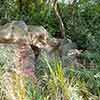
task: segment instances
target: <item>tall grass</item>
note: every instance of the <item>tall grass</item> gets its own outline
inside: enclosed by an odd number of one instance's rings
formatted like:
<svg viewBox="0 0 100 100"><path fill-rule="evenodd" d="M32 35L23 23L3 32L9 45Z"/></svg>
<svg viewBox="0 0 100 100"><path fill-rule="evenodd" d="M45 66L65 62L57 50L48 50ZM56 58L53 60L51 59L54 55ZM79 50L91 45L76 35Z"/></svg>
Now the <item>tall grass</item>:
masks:
<svg viewBox="0 0 100 100"><path fill-rule="evenodd" d="M47 57L45 57L42 59L43 63L42 62L38 69L37 67L37 83L35 85L33 80L30 78L25 77L21 74L19 74L15 71L16 72L10 72L10 76L8 73L4 68L5 66L2 64L0 67L0 100L99 100L99 97L94 95L89 91L92 90L88 88L88 86L87 81L86 83L84 76L81 80L82 74L78 72L74 72L76 71L72 65L71 69L62 67L62 64L60 60L56 59L49 60L49 58ZM84 72L84 71L83 69L83 73L86 74L88 73ZM97 77L98 75L94 76ZM42 72L40 73L38 73L38 72ZM90 86L92 84L91 82ZM67 70L69 69L69 71ZM81 70L80 72L82 72Z"/></svg>
<svg viewBox="0 0 100 100"><path fill-rule="evenodd" d="M43 84L41 88L42 94L44 98L44 100L98 100L98 98L91 93L89 91L87 87L86 88L86 84L85 81L79 80L78 80L72 75L74 75L71 71L70 75L71 73L71 77L68 77L66 76L64 68L62 67L62 63L58 60L54 60L51 62L50 63L47 57L45 57L44 60L47 65L46 67L48 67L46 73L45 71L44 77L43 75L40 81L42 81L39 83Z"/></svg>

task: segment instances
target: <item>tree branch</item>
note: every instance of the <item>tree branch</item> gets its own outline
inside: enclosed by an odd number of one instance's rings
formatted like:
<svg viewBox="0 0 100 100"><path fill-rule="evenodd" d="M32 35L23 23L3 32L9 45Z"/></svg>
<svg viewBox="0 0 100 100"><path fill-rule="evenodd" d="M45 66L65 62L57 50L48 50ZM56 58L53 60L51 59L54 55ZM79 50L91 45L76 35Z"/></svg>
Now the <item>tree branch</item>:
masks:
<svg viewBox="0 0 100 100"><path fill-rule="evenodd" d="M59 38L64 38L65 34L65 30L63 22L58 9L58 5L57 0L54 0L54 4L53 5L56 16L57 17L59 22L60 28L61 33L58 35L62 36Z"/></svg>

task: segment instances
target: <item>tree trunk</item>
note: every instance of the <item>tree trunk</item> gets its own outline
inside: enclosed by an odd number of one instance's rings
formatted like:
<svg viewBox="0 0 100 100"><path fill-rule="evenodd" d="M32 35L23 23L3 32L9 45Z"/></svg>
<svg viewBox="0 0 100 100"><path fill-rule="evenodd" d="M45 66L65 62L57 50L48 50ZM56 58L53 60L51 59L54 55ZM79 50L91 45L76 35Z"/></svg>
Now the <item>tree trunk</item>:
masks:
<svg viewBox="0 0 100 100"><path fill-rule="evenodd" d="M60 31L59 34L60 38L64 38L65 36L65 30L63 22L59 12L58 7L57 0L55 0L54 4L54 8L55 14L59 22L60 29L61 33Z"/></svg>

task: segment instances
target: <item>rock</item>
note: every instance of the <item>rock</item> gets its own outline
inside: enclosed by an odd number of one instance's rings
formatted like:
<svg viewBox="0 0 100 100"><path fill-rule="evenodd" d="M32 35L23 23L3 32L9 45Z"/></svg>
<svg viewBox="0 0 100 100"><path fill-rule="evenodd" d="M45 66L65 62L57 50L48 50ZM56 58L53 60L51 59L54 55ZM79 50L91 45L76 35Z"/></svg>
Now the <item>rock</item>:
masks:
<svg viewBox="0 0 100 100"><path fill-rule="evenodd" d="M8 68L14 67L14 58L12 57L15 57L15 51L14 53L15 47L16 46L12 44L6 45L8 44L0 44L0 64L5 64L3 65L4 69L3 70L5 71L10 69Z"/></svg>
<svg viewBox="0 0 100 100"><path fill-rule="evenodd" d="M2 26L0 26L0 42L9 42L7 43L11 42L9 43L13 42L12 43L20 40L21 39L27 38L26 37L28 34L28 28L26 24L22 21L13 21L10 23L8 23Z"/></svg>
<svg viewBox="0 0 100 100"><path fill-rule="evenodd" d="M35 27L31 29L33 30L29 30L29 33L28 31L27 25L22 21L14 21L10 23L8 23L5 25L0 27L0 43L3 43L4 48L2 49L5 49L6 48L5 43L8 47L9 45L9 50L10 48L9 44L10 45L11 43L14 47L13 50L15 55L10 57L15 60L14 61L14 65L16 66L12 67L12 63L9 68L9 69L6 70L7 74L4 76L5 78L4 82L6 82L6 91L7 95L9 95L11 100L17 100L19 99L15 99L18 97L14 95L15 93L15 91L12 91L15 89L15 84L12 83L14 80L15 82L17 81L12 78L13 77L18 75L19 77L20 78L18 83L22 82L21 76L22 78L22 76L27 77L32 79L32 81L36 82L35 70L36 66L35 67L36 60L36 56L35 51L39 48L44 48L48 35L47 37L47 33L43 27ZM28 41L28 36L30 35L30 37L32 36L32 38L29 39L31 39L32 43L29 42L31 41ZM10 96L7 92L10 88ZM33 46L37 48L33 48L32 47L32 46L30 45L35 45ZM12 82L9 82L10 79ZM35 40L36 38L36 42L34 42ZM11 53L13 52L9 52L9 54ZM17 44L12 44L14 43L16 43ZM31 34L27 34L30 33L31 33ZM20 83L19 86L21 85ZM9 59L9 56L8 57ZM13 95L12 93L13 92Z"/></svg>
<svg viewBox="0 0 100 100"><path fill-rule="evenodd" d="M72 59L75 55L73 54L75 53L74 50L76 50L77 46L77 45L70 40L71 41L67 40L64 40L62 44L62 60L63 66L65 66L66 67L71 65L72 63ZM69 55L70 55L70 56L69 57Z"/></svg>
<svg viewBox="0 0 100 100"><path fill-rule="evenodd" d="M22 41L27 42L28 42L30 47L31 47L32 50L33 48L34 55L38 56L39 55L40 55L45 52L46 52L46 53L50 59L55 58L53 57L60 58L61 58L62 62L63 62L64 66L70 66L76 58L76 55L80 52L78 52L76 44L74 43L69 39L62 40L64 39L49 38L48 33L42 26L39 26L27 25L22 21L14 21L10 23L8 23L5 25L0 27L0 42L4 42L9 43L18 42L18 44L22 43ZM34 61L36 61L35 59ZM36 58L37 60L37 57Z"/></svg>
<svg viewBox="0 0 100 100"><path fill-rule="evenodd" d="M28 34L28 39L30 42L32 44L40 48L44 48L45 44L47 44L48 34L48 33L45 28L41 26L37 26L29 25L28 28L29 36Z"/></svg>

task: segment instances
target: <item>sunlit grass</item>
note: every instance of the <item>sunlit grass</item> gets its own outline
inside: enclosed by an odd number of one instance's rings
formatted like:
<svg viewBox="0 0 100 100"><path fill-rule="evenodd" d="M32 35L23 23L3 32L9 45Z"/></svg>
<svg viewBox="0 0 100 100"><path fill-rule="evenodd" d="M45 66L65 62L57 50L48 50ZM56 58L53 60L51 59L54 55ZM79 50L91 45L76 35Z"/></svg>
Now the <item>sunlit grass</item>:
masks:
<svg viewBox="0 0 100 100"><path fill-rule="evenodd" d="M74 68L72 65L70 73L68 74L66 74L66 69L62 67L62 62L59 60L54 59L51 61L46 57L45 57L42 59L45 64L41 65L40 69L37 70L43 70L45 69L41 75L41 73L39 74L38 72L37 83L34 83L34 79L33 81L31 78L23 76L23 74L18 74L17 71L11 72L6 72L8 71L3 68L6 66L1 65L0 70L0 100L99 100L98 97L93 95L89 90L85 81L80 79L77 79L74 75L76 74L73 74L74 70Z"/></svg>
<svg viewBox="0 0 100 100"><path fill-rule="evenodd" d="M48 74L47 72L42 79L43 81L44 86L42 86L43 90L43 92L42 92L45 99L46 100L90 100L88 99L93 100L98 100L98 98L90 93L86 86L85 81L83 81L75 79L74 75L73 77L72 75L71 78L66 77L65 72L62 66L62 63L58 60L53 60L53 62L49 62L47 58L45 57L44 59L48 67L49 73L47 70Z"/></svg>

